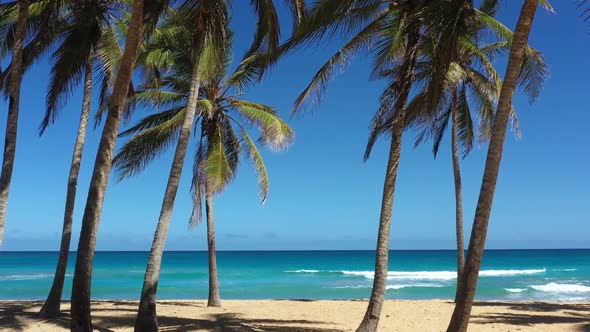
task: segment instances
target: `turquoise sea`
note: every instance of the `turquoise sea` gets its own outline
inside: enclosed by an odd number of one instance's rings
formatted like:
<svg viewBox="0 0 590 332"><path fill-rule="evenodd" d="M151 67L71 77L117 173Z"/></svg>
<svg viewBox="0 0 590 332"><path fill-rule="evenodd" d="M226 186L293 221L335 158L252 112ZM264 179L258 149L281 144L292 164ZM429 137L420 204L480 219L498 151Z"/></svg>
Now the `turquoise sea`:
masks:
<svg viewBox="0 0 590 332"><path fill-rule="evenodd" d="M218 253L221 294L225 299L349 299L368 298L372 284L374 257L374 251L224 251ZM577 302L590 300L590 250L487 250L485 255L476 297L482 300L532 300ZM403 299L451 299L455 291L455 252L451 250L427 251L391 251L387 297ZM0 299L36 300L45 298L50 288L58 252L0 252ZM97 252L94 261L92 297L96 299L137 299L140 293L148 252ZM158 294L159 299L202 299L207 297L207 252L165 252ZM75 255L71 253L63 298L69 299Z"/></svg>

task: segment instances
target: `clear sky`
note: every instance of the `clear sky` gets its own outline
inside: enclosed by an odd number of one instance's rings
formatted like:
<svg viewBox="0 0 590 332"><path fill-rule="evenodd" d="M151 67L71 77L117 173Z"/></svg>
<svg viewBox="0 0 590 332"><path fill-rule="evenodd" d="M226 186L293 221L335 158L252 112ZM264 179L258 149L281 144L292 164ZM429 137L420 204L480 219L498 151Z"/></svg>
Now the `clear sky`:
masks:
<svg viewBox="0 0 590 332"><path fill-rule="evenodd" d="M383 83L368 80L370 63L366 58L356 58L342 75L332 82L323 102L313 112L289 120L296 133L296 142L284 153L263 152L270 177L270 195L265 205L260 207L256 180L251 165L244 163L232 185L215 201L216 229L219 250L251 250L374 249L388 143L381 140L368 163L362 161L370 120L377 107L377 98L382 89ZM534 25L530 43L545 54L552 73L541 97L533 107L520 95L514 100L524 134L521 140L507 138L488 236L487 248L590 248L590 176L588 172L590 139L590 113L588 109L590 66L590 25L583 24L573 0L554 0L555 16L540 10ZM58 122L40 139L36 133L43 114L48 74L46 58L27 73L23 83L17 154L8 210L4 250L58 250L63 215L66 183L80 111L81 92L76 90ZM449 140L447 136L436 161L432 156L430 143L414 150L412 133L405 136L395 199L391 243L393 249L449 249L454 247L454 197ZM172 157L171 151L158 159L141 175L121 183L111 181L105 201L97 244L97 250L149 250L159 212ZM288 118L294 99L319 67L343 40L334 39L314 48L296 51L274 68L264 81L249 91L248 98L277 107ZM192 202L189 192L192 158L190 149L178 195L166 250L206 250L205 224L190 232L187 227ZM479 190L487 146L480 146L462 162L466 233L468 237ZM75 250L100 130L89 132L79 180L72 249ZM233 24L236 34L236 58L243 53L252 36L253 22L244 1L235 1ZM513 30L522 1L503 1L499 19ZM4 133L7 103L1 101L0 132ZM148 111L139 111L134 121L146 115ZM283 30L285 37L291 25L287 22ZM504 74L504 62L500 62L498 71ZM286 19L286 10L281 6L281 17Z"/></svg>

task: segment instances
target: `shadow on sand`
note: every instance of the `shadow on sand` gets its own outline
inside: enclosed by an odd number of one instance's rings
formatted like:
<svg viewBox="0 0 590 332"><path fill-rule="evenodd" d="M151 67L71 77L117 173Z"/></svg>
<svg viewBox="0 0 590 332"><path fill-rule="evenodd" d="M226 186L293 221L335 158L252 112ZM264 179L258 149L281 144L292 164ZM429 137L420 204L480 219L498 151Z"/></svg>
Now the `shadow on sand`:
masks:
<svg viewBox="0 0 590 332"><path fill-rule="evenodd" d="M510 312L504 312L500 309L495 313L476 314L471 316L471 323L476 324L488 324L497 323L508 324L518 326L533 326L537 324L544 324L548 325L555 324L580 324L577 330L579 332L590 332L590 304L553 303L537 302L527 302L523 303L511 302L476 302L473 307L503 307L507 308Z"/></svg>
<svg viewBox="0 0 590 332"><path fill-rule="evenodd" d="M160 331L177 331L182 332L186 331L205 330L220 332L334 332L341 330L321 328L316 327L327 323L318 321L302 320L256 319L246 318L234 313L212 313L207 315L207 319L202 319L159 315ZM39 318L37 313L41 306L42 302L0 302L0 326L2 330L25 331L34 331L37 324L41 323L53 325L60 328L69 329L69 310L63 310L60 318L47 320ZM135 318L137 304L132 302L118 301L109 301L110 307L93 308L93 323L95 331L104 332L110 332L122 328L128 328L133 326ZM195 310L206 310L201 303L166 301L161 301L158 305L186 306L195 307Z"/></svg>

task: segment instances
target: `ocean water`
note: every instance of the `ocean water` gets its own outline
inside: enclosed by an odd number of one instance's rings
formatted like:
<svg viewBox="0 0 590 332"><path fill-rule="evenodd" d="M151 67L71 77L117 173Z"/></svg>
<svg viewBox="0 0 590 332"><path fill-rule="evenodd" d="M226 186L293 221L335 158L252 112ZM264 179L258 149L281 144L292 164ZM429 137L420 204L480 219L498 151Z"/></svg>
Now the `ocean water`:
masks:
<svg viewBox="0 0 590 332"><path fill-rule="evenodd" d="M356 299L369 297L373 278L374 251L287 251L231 252L218 252L218 262L221 296L227 299ZM488 250L485 254L476 297L481 300L529 300L573 302L590 301L590 250ZM456 280L455 265L455 252L451 250L431 251L391 251L386 297L394 299L450 299L454 297ZM36 300L45 298L50 288L57 259L57 252L0 252L0 299ZM92 299L139 299L148 252L96 252L93 271ZM207 252L165 252L158 293L159 299L203 299L207 297ZM68 299L70 294L75 255L71 253L63 298Z"/></svg>

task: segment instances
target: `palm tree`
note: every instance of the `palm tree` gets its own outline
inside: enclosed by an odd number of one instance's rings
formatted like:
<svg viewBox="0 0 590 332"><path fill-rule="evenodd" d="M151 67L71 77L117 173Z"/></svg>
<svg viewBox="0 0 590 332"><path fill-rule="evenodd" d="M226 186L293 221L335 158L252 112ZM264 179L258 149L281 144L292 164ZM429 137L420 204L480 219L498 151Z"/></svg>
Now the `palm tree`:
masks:
<svg viewBox="0 0 590 332"><path fill-rule="evenodd" d="M249 124L256 125L262 130L261 143L274 148L283 148L292 140L292 131L276 114L272 107L239 99L241 89L256 73L249 73L240 65L230 77L224 78L230 64L231 44L229 31L225 31L224 45L215 44L215 38L205 36L198 59L184 51L191 45L193 31L187 22L180 22L173 17L158 31L156 40L146 46L146 52L140 56L147 80L144 90L136 92L135 99L139 102L172 108L147 117L121 135L134 135L116 157L114 163L122 179L142 171L152 159L167 148L174 139L178 138L171 179L168 183L167 194L170 190L171 182L176 192L192 126L200 124L200 138L196 152L192 185L194 205L190 226L195 227L201 220L203 195L206 204L209 257L209 306L220 306L220 300L217 276L213 214L213 196L222 192L234 177L239 161L239 153L242 148L254 164L259 175L260 188L263 202L268 190L268 178L264 164L254 142L234 114L246 119ZM145 277L135 331L152 331L158 328L155 299L161 260L172 208L164 205L163 209L170 209L167 219L160 218ZM194 90L194 72L203 83L199 88L198 96ZM218 16L216 22L206 22L210 24L223 24L227 30L227 18ZM187 113L191 113L191 123L187 124ZM177 155L182 148L182 156ZM239 130L239 136L234 128Z"/></svg>
<svg viewBox="0 0 590 332"><path fill-rule="evenodd" d="M348 62L352 56L367 50L374 55L374 73L386 72L395 62L399 65L394 75L387 75L390 80L380 100L380 109L374 118L365 157L367 159L378 136L384 133L392 134L383 192L376 252L375 276L369 304L363 320L356 331L376 331L383 303L387 278L390 229L396 178L401 150L401 139L406 120L406 105L412 88L415 66L418 59L421 39L427 27L423 19L423 12L426 1L375 1L335 0L321 2L314 6L293 37L284 44L281 51L285 52L302 43L310 41L317 41L325 36L340 33L350 38L320 69L297 99L294 112L298 112L310 97L320 99L330 77Z"/></svg>
<svg viewBox="0 0 590 332"><path fill-rule="evenodd" d="M5 223L9 192L12 176L16 151L16 146L21 84L24 71L22 67L23 53L23 47L25 42L30 0L18 0L18 15L14 33L14 41L12 55L12 63L10 67L10 72L11 78L9 88L9 106L7 120L2 167L0 175L0 249L2 245Z"/></svg>
<svg viewBox="0 0 590 332"><path fill-rule="evenodd" d="M63 21L59 14L64 6L62 1L37 0L29 3L25 7L24 2L16 1L6 2L0 5L0 59L4 58L8 53L13 53L12 60L4 72L0 68L0 90L11 101L16 83L20 87L20 82L24 74L34 62L40 58L54 42L59 35ZM2 245L4 229L6 208L15 153L17 122L16 126L12 125L8 126L6 138L10 142L6 145L2 175L0 179L2 190L0 198L4 203L0 212L0 249ZM9 112L9 122L18 121L18 109L17 112ZM18 106L18 101L8 105L10 109L15 110ZM24 24L25 28L24 32L20 31L19 24ZM18 79L11 82L12 75ZM15 75L14 69L21 74ZM16 56L16 52L20 52L20 56ZM21 13L26 9L27 14ZM19 35L19 31L25 36Z"/></svg>
<svg viewBox="0 0 590 332"><path fill-rule="evenodd" d="M71 303L71 315L70 330L75 331L92 331L92 325L90 311L90 297L92 266L100 217L112 164L116 141L134 66L139 46L144 34L144 0L134 0L124 51L119 64L106 119L98 149L82 221L82 227L77 252L75 271L73 281ZM151 16L145 14L145 21ZM153 1L154 4L160 1Z"/></svg>
<svg viewBox="0 0 590 332"><path fill-rule="evenodd" d="M42 134L49 124L55 120L62 104L66 102L72 89L79 81L84 72L84 77L82 110L69 173L61 241L59 257L52 286L46 301L40 311L41 316L47 318L56 318L59 314L63 287L69 252L77 183L83 149L85 141L91 105L93 81L93 67L95 62L98 66L103 80L101 86L103 90L111 86L110 81L114 74L114 63L120 56L120 50L113 22L109 21L109 11L111 7L103 2L89 2L81 5L74 3L69 4L69 23L64 30L61 43L53 55L53 65L51 69L51 77L47 97L47 111L40 130ZM101 96L106 93L101 90Z"/></svg>
<svg viewBox="0 0 590 332"><path fill-rule="evenodd" d="M470 240L469 247L462 277L462 286L459 290L455 308L447 332L465 332L468 326L483 253L493 198L495 190L507 127L512 107L512 101L525 57L528 39L539 0L525 0L521 10L510 49L507 67L499 98L494 124L491 135L483 178Z"/></svg>
<svg viewBox="0 0 590 332"><path fill-rule="evenodd" d="M452 32L453 48L446 52L451 54L447 74L443 77L441 93L436 97L432 96L432 79L436 77L435 68L441 46L448 47L449 43L435 45L432 39L425 38L421 48L427 55L424 62L417 65L416 82L425 88L412 99L407 112L414 123L409 123L409 127L417 125L423 129L416 142L418 146L426 137L433 136L433 153L436 158L445 132L450 124L451 128L451 150L455 190L457 261L457 295L459 291L464 262L462 197L459 152L460 147L464 158L468 155L476 141L477 135L481 144L488 140L493 126L495 105L501 86L500 79L492 63L494 57L505 52L510 45L513 35L511 31L493 18L497 11L498 3L494 1L483 2L477 9L467 0L462 10L451 10L457 14ZM533 101L539 96L547 71L542 54L527 45L523 68L518 81ZM514 108L510 114L513 131L516 137L520 137L520 129ZM494 41L483 44L481 42L490 32L497 37ZM474 124L474 119L479 121L479 129ZM435 105L427 105L433 99ZM471 113L475 107L476 114Z"/></svg>
<svg viewBox="0 0 590 332"><path fill-rule="evenodd" d="M106 120L98 150L83 219L80 239L78 246L72 293L72 315L71 330L91 331L92 327L90 313L90 296L91 274L97 233L105 194L112 165L112 160L122 115L126 105L126 98L133 69L141 40L144 36L151 34L162 12L168 8L168 0L156 0L145 2L141 0L134 0L125 49L118 70L118 75L112 90L113 94L110 98ZM269 52L278 46L279 37L276 12L270 0L255 0L251 2L259 18L251 54L261 50L266 46ZM221 8L220 0L184 0L180 7L188 9L200 6L207 7L214 9ZM302 3L302 0L288 0L294 3ZM291 6L296 11L302 6ZM174 196L171 189L168 200Z"/></svg>
<svg viewBox="0 0 590 332"><path fill-rule="evenodd" d="M49 47L53 45L60 36L63 31L64 21L63 9L65 0L60 1L42 0L37 0L30 3L27 24L26 39L28 42L22 48L21 67L22 71L26 72L33 63L46 53ZM18 1L12 1L0 4L0 59L13 50L16 27L18 20ZM9 96L9 90L12 64L8 64L7 68L3 73L0 69L0 88L5 96Z"/></svg>

